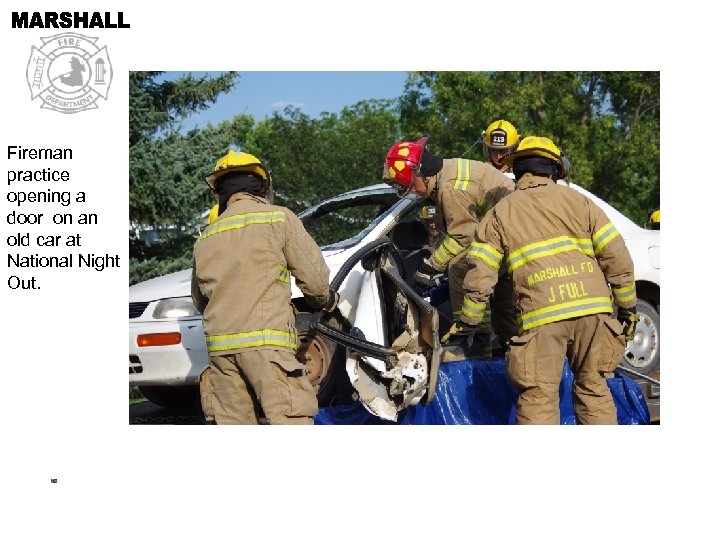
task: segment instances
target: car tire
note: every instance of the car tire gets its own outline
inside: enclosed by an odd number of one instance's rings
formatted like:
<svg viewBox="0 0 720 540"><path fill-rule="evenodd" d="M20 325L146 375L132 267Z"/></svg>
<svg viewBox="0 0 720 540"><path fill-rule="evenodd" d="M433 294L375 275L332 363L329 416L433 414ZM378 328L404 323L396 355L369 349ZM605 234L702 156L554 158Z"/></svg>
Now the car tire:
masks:
<svg viewBox="0 0 720 540"><path fill-rule="evenodd" d="M638 321L636 327L634 339L628 343L621 365L644 375L650 375L658 371L660 367L660 317L658 312L649 302L639 299L637 303L637 309Z"/></svg>
<svg viewBox="0 0 720 540"><path fill-rule="evenodd" d="M141 394L149 401L160 406L171 409L182 409L191 408L199 406L200 400L199 385L189 385L187 386L142 386L138 388Z"/></svg>
<svg viewBox="0 0 720 540"><path fill-rule="evenodd" d="M310 331L310 325L315 314L304 312L295 315L295 323L298 339L297 359L306 366L309 380L316 392L320 408L335 404L337 393L337 383L345 372L345 348L319 334ZM344 331L348 330L339 318L331 315L326 322L329 326L338 330Z"/></svg>

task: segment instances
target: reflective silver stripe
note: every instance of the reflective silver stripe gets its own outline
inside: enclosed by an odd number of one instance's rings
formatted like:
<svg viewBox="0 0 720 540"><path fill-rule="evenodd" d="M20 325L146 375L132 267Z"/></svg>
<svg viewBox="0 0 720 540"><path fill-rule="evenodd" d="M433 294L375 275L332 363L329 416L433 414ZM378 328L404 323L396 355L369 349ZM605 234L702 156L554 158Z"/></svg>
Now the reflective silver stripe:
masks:
<svg viewBox="0 0 720 540"><path fill-rule="evenodd" d="M285 283L290 283L290 272L285 266L281 265L281 269L279 275L277 276L277 280L278 280Z"/></svg>
<svg viewBox="0 0 720 540"><path fill-rule="evenodd" d="M199 241L213 235L230 230L258 224L269 224L281 222L285 221L285 214L280 211L270 211L266 212L254 212L229 216L218 220L204 230L200 236Z"/></svg>
<svg viewBox="0 0 720 540"><path fill-rule="evenodd" d="M508 257L508 270L512 271L530 261L563 252L578 250L589 256L594 256L591 240L589 239L574 238L562 235L548 240L527 245L520 248L511 253Z"/></svg>
<svg viewBox="0 0 720 540"><path fill-rule="evenodd" d="M442 242L434 252L433 256L440 264L445 265L454 257L463 252L465 248L451 236L446 234Z"/></svg>
<svg viewBox="0 0 720 540"><path fill-rule="evenodd" d="M297 347L297 338L295 333L276 330L263 330L249 332L220 335L212 335L206 336L207 351L212 352L261 346L270 345L285 347L295 350Z"/></svg>
<svg viewBox="0 0 720 540"><path fill-rule="evenodd" d="M533 311L521 315L520 319L522 330L527 330L545 324L580 316L599 313L612 313L612 304L609 297L596 297L557 304Z"/></svg>
<svg viewBox="0 0 720 540"><path fill-rule="evenodd" d="M499 269L500 264L502 260L502 253L486 243L472 242L469 249L468 257L474 257L482 259L484 261L495 270Z"/></svg>
<svg viewBox="0 0 720 540"><path fill-rule="evenodd" d="M594 248L594 253L597 254L613 239L619 235L619 233L612 223L608 223L602 227L593 235L592 240Z"/></svg>
<svg viewBox="0 0 720 540"><path fill-rule="evenodd" d="M630 285L625 287L621 287L613 289L613 295L616 303L623 302L630 302L636 299L636 288L634 282Z"/></svg>
<svg viewBox="0 0 720 540"><path fill-rule="evenodd" d="M470 164L469 160L465 159L458 159L457 166L457 175L456 180L454 186L455 189L463 190L467 190L469 184L470 174Z"/></svg>

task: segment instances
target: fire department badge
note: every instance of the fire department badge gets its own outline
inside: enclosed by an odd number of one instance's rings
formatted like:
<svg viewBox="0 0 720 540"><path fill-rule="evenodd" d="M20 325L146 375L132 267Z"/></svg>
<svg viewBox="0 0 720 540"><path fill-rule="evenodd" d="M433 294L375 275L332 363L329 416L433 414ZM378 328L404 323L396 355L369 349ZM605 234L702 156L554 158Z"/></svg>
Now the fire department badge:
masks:
<svg viewBox="0 0 720 540"><path fill-rule="evenodd" d="M494 146L507 146L507 132L503 129L498 128L490 132L491 138L491 144Z"/></svg>
<svg viewBox="0 0 720 540"><path fill-rule="evenodd" d="M31 91L31 99L41 98L42 102L41 108L51 109L63 113L74 113L99 107L97 102L100 97L106 101L112 77L112 69L106 48L99 49L95 44L99 38L92 38L75 33L66 33L40 39L43 45L39 48L33 46L26 70L27 81Z"/></svg>

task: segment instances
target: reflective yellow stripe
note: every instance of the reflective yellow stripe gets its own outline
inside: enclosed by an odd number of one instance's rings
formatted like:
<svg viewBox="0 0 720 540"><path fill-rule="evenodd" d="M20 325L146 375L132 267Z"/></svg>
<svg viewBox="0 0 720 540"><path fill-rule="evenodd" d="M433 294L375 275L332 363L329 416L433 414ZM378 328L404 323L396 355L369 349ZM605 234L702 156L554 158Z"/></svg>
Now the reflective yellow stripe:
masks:
<svg viewBox="0 0 720 540"><path fill-rule="evenodd" d="M290 283L290 272L285 266L281 265L281 269L279 275L277 276L277 280L278 280L285 283Z"/></svg>
<svg viewBox="0 0 720 540"><path fill-rule="evenodd" d="M256 212L234 215L223 218L216 221L207 227L200 236L199 241L212 235L231 230L245 227L250 225L263 224L269 224L281 222L285 221L285 214L280 211L271 211L267 212Z"/></svg>
<svg viewBox="0 0 720 540"><path fill-rule="evenodd" d="M491 207L489 202L485 200L480 200L476 205L476 215L480 218L484 216Z"/></svg>
<svg viewBox="0 0 720 540"><path fill-rule="evenodd" d="M464 296L461 314L464 316L475 319L484 319L486 308L486 303L478 303L474 302L468 298Z"/></svg>
<svg viewBox="0 0 720 540"><path fill-rule="evenodd" d="M474 257L482 259L484 261L495 270L499 269L500 264L502 260L502 253L486 243L473 242L470 246L468 253L468 257Z"/></svg>
<svg viewBox="0 0 720 540"><path fill-rule="evenodd" d="M552 305L541 309L522 314L519 319L521 324L522 330L527 330L545 324L580 316L598 313L612 313L612 304L609 297L595 297Z"/></svg>
<svg viewBox="0 0 720 540"><path fill-rule="evenodd" d="M636 288L634 282L630 285L625 287L621 287L613 289L613 293L614 297L616 303L623 302L627 303L636 300Z"/></svg>
<svg viewBox="0 0 720 540"><path fill-rule="evenodd" d="M297 347L297 338L295 333L286 332L277 330L262 330L249 332L220 335L216 335L206 336L206 341L208 352L216 352L226 350L237 349L269 345L285 347L295 350Z"/></svg>
<svg viewBox="0 0 720 540"><path fill-rule="evenodd" d="M610 241L619 235L619 233L612 223L608 223L602 227L593 235L592 240L594 248L594 254L598 254Z"/></svg>
<svg viewBox="0 0 720 540"><path fill-rule="evenodd" d="M520 248L511 253L508 258L508 270L512 271L516 269L529 261L567 251L578 250L589 256L594 256L591 240L587 239L574 238L562 235L548 240L527 245Z"/></svg>
<svg viewBox="0 0 720 540"><path fill-rule="evenodd" d="M442 265L445 265L454 257L464 251L464 247L449 235L445 235L444 239L440 246L438 246L432 256Z"/></svg>
<svg viewBox="0 0 720 540"><path fill-rule="evenodd" d="M491 324L492 319L491 318L491 309L486 309L482 315L481 324ZM464 312L461 310L457 310L452 312L452 317L453 321L459 321L460 317ZM469 313L468 316L472 316Z"/></svg>
<svg viewBox="0 0 720 540"><path fill-rule="evenodd" d="M456 180L454 186L455 189L463 190L467 190L469 184L470 174L470 164L469 160L465 159L458 159L457 166L457 175Z"/></svg>

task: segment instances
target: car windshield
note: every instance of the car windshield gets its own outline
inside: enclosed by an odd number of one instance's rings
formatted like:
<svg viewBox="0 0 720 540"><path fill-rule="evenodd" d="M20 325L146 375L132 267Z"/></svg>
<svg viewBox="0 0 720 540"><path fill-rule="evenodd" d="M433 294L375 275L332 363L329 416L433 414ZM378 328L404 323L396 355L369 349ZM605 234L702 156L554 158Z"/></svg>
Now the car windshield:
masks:
<svg viewBox="0 0 720 540"><path fill-rule="evenodd" d="M347 193L330 198L302 212L299 216L308 232L324 250L345 249L357 244L373 230L402 200L392 188L381 187L377 189Z"/></svg>

